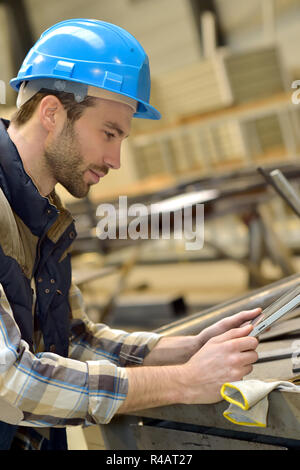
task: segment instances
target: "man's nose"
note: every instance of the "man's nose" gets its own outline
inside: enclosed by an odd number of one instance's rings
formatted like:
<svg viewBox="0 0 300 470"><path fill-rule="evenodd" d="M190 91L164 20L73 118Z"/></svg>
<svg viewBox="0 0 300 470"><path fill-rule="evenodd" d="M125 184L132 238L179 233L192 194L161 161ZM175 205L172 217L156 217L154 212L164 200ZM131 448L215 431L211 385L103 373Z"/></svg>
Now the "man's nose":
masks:
<svg viewBox="0 0 300 470"><path fill-rule="evenodd" d="M121 165L121 146L119 145L112 149L111 149L107 152L107 156L105 156L104 161L104 162L109 168L114 169L119 169Z"/></svg>

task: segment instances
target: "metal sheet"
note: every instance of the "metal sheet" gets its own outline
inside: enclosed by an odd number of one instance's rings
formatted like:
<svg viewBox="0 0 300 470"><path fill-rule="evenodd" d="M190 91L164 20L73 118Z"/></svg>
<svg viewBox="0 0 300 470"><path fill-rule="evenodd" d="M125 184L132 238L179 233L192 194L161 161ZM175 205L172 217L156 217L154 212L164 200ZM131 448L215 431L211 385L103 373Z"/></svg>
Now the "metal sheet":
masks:
<svg viewBox="0 0 300 470"><path fill-rule="evenodd" d="M277 361L281 359L290 358L291 365L294 356L298 355L300 352L300 335L299 338L288 338L280 340L267 342L259 344L257 351L259 357L258 362L264 362ZM285 378L290 378L290 371L286 371ZM273 373L278 376L277 370L273 366Z"/></svg>
<svg viewBox="0 0 300 470"><path fill-rule="evenodd" d="M166 336L195 334L221 319L238 312L258 307L265 308L283 293L297 284L300 280L300 275L297 273L281 280L267 285L267 286L251 291L250 293L210 308L192 315L185 319L174 322L156 330L158 332Z"/></svg>
<svg viewBox="0 0 300 470"><path fill-rule="evenodd" d="M131 413L142 417L147 417L180 423L211 427L228 430L246 432L289 439L298 439L300 444L300 394L296 393L273 391L269 396L269 401L268 424L266 428L259 428L235 425L224 418L223 412L228 408L229 404L223 400L219 403L206 405L180 405L168 406L141 411L136 413ZM265 363L255 365L253 372L247 378L270 379L283 379L292 374L292 362L290 358L289 359L281 360Z"/></svg>
<svg viewBox="0 0 300 470"><path fill-rule="evenodd" d="M133 431L136 438L137 446L139 450L220 450L286 450L286 448L281 446L266 444L231 438L198 433L148 426L133 425Z"/></svg>

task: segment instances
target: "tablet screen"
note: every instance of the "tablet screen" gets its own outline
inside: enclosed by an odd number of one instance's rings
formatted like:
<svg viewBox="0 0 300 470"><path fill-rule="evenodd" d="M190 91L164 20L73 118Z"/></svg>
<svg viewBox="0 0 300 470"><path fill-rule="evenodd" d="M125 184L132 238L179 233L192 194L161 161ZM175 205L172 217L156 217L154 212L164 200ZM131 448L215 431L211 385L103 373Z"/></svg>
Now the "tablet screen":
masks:
<svg viewBox="0 0 300 470"><path fill-rule="evenodd" d="M249 334L252 336L256 336L284 315L288 313L293 310L296 306L300 304L300 285L298 284L289 290L281 296L269 306L263 310L261 314L250 323L254 326L253 331Z"/></svg>

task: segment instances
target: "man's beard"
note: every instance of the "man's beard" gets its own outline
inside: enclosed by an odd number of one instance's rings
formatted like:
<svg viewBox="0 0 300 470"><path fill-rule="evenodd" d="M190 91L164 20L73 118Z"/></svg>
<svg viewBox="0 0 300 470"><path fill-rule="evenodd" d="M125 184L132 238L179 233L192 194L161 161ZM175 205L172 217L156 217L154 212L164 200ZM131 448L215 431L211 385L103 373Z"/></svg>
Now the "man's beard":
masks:
<svg viewBox="0 0 300 470"><path fill-rule="evenodd" d="M91 185L84 181L84 174L89 168L84 166L83 158L80 152L80 148L76 133L73 128L73 124L67 121L64 126L59 136L47 146L44 153L45 161L52 174L56 181L62 185L71 195L77 198L82 198L87 196ZM107 169L98 168L102 172L107 173Z"/></svg>

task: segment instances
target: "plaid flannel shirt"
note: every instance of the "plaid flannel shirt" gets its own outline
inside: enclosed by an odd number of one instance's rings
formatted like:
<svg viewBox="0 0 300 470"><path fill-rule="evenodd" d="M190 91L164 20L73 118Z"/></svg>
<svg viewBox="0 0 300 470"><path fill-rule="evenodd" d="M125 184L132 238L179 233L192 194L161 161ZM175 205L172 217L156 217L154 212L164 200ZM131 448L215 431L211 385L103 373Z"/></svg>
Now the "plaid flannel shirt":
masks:
<svg viewBox="0 0 300 470"><path fill-rule="evenodd" d="M138 332L128 333L116 329L112 329L105 325L92 323L85 313L83 300L79 289L73 284L70 293L70 302L74 324L73 332L69 347L69 357L65 358L51 352L39 352L35 354L29 351L27 343L23 340L2 286L0 285L0 414L5 416L8 422L19 425L19 439L24 449L39 448L42 441L38 439L36 433L39 428L58 427L72 425L107 424L116 413L126 397L128 389L126 366L142 365L144 358L160 339L160 335L149 332ZM33 434L29 428L35 428Z"/></svg>

